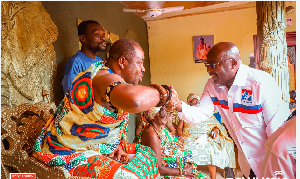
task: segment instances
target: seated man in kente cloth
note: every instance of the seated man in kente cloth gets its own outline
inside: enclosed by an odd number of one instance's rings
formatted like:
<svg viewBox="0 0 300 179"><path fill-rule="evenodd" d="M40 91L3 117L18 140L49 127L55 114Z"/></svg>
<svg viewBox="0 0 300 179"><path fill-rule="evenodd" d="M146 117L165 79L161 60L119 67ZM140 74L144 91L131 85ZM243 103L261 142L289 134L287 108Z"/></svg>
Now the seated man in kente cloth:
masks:
<svg viewBox="0 0 300 179"><path fill-rule="evenodd" d="M159 178L156 155L149 147L131 143L125 143L121 141L122 137L125 133L129 117L128 113L136 113L141 112L156 106L160 106L164 104L170 99L171 95L166 89L159 85L152 87L138 85L142 80L145 69L143 66L144 57L144 53L140 45L135 41L128 39L123 39L114 43L109 52L109 56L106 63L100 62L96 62L83 72L79 73L72 83L63 100L42 130L40 135L36 141L33 155L41 161L51 166L64 166L69 172L70 176L78 176L96 178ZM135 154L133 158L128 162L128 154Z"/></svg>

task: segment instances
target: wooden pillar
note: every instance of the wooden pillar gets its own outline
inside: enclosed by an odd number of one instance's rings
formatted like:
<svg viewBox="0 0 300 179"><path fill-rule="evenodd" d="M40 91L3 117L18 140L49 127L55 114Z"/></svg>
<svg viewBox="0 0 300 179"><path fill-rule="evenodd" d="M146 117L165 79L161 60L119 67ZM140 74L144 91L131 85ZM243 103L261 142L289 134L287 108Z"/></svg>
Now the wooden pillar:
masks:
<svg viewBox="0 0 300 179"><path fill-rule="evenodd" d="M268 72L273 77L274 77L282 91L282 97L288 104L290 100L289 95L289 74L287 54L286 31L285 1L256 1L257 23L257 42L259 53L259 62L258 67L262 70Z"/></svg>

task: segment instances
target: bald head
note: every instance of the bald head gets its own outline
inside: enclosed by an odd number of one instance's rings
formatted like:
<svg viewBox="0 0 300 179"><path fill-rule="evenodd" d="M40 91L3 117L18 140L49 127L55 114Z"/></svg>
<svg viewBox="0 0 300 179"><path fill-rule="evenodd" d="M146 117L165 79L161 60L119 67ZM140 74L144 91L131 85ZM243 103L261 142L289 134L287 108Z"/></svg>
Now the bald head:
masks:
<svg viewBox="0 0 300 179"><path fill-rule="evenodd" d="M241 63L240 54L238 49L233 43L229 42L220 42L212 47L209 51L207 57L207 64L209 64L207 67L207 71L214 81L215 84L224 85L226 85L230 90L230 88L233 83L238 70Z"/></svg>
<svg viewBox="0 0 300 179"><path fill-rule="evenodd" d="M224 59L234 58L235 60L239 61L240 59L240 54L238 48L233 43L229 42L219 42L210 49L207 55L207 61L213 61L218 57L223 60Z"/></svg>
<svg viewBox="0 0 300 179"><path fill-rule="evenodd" d="M107 62L110 63L113 61L117 61L119 57L123 56L124 57L128 60L130 61L136 54L135 48L141 48L140 44L137 42L133 40L129 39L122 39L115 42L110 49L109 54L109 58L108 56Z"/></svg>

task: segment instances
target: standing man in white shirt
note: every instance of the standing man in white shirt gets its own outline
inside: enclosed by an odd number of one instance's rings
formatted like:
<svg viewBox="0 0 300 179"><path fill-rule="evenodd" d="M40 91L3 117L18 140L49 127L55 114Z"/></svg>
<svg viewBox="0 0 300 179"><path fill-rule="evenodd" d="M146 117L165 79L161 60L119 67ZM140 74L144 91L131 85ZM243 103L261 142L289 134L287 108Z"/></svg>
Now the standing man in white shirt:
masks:
<svg viewBox="0 0 300 179"><path fill-rule="evenodd" d="M198 124L212 116L216 108L217 108L230 134L238 148L239 158L238 162L245 177L262 177L262 166L265 154L265 143L269 136L279 127L280 127L287 118L289 114L288 104L283 101L281 92L277 84L271 75L263 71L251 68L242 64L238 48L232 42L220 42L212 47L207 56L207 61L205 64L207 71L211 77L207 82L205 87L199 104L195 106L190 106L179 100L174 89L173 93L174 99L177 103L176 110L186 121L192 124ZM215 138L218 134L218 130L213 128L212 137Z"/></svg>

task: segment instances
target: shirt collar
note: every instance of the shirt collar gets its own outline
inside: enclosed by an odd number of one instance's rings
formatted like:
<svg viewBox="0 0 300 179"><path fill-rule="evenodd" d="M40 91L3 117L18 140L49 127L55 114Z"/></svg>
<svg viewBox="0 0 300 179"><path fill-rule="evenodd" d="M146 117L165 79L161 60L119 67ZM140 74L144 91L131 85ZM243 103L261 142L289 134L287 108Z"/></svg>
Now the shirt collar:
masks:
<svg viewBox="0 0 300 179"><path fill-rule="evenodd" d="M241 86L245 86L246 80L247 70L248 72L247 66L243 64L240 64L240 66L235 77L234 81L232 85Z"/></svg>

